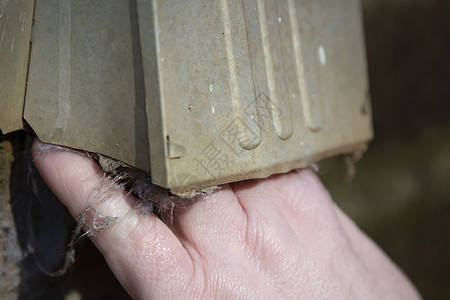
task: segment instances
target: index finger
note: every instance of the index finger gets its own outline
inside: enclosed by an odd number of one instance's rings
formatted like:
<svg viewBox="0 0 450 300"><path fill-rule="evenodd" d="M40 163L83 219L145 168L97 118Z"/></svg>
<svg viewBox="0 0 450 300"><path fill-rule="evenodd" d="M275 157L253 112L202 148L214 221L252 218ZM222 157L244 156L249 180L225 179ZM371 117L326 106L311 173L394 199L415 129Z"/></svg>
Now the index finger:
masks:
<svg viewBox="0 0 450 300"><path fill-rule="evenodd" d="M188 281L192 267L192 261L180 242L169 228L153 214L142 215L136 212L133 205L135 199L124 191L119 190L103 203L99 202L96 208L102 216L117 216L121 217L114 225L91 239L102 253L118 279L132 296L140 298L144 295L150 296L163 295L168 296L171 292L168 287L174 287L170 282L183 280ZM59 148L43 143L36 139L33 148L33 156L37 167L43 178L55 194L66 206L74 218L78 217L90 204L93 191L104 183L103 173L100 167L86 156L68 151L63 151ZM87 221L92 223L92 214ZM41 150L45 148L45 153Z"/></svg>

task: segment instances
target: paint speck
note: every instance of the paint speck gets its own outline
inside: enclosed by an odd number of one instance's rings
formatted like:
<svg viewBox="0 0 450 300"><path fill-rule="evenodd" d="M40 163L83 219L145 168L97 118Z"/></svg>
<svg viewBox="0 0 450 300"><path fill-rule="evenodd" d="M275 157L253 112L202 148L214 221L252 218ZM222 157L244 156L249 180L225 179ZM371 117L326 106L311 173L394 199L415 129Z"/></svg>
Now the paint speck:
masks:
<svg viewBox="0 0 450 300"><path fill-rule="evenodd" d="M215 112L215 107L213 105L211 108L212 113L214 114Z"/></svg>
<svg viewBox="0 0 450 300"><path fill-rule="evenodd" d="M278 22L281 23L282 22L282 18L280 17L278 17Z"/></svg>
<svg viewBox="0 0 450 300"><path fill-rule="evenodd" d="M212 92L213 90L213 86L212 82L209 86L209 91Z"/></svg>
<svg viewBox="0 0 450 300"><path fill-rule="evenodd" d="M319 45L318 50L317 48L319 60L322 65L325 65L326 63L326 56L324 47L321 45Z"/></svg>
<svg viewBox="0 0 450 300"><path fill-rule="evenodd" d="M254 116L255 115L251 114L250 117L253 121L254 120Z"/></svg>

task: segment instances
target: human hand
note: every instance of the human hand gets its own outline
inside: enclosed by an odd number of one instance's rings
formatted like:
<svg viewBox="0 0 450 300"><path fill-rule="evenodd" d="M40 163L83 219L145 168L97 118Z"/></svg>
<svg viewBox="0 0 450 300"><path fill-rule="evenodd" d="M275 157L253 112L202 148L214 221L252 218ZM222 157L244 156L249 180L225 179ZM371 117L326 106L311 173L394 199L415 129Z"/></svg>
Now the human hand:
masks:
<svg viewBox="0 0 450 300"><path fill-rule="evenodd" d="M113 201L101 203L97 208L102 215L121 216L120 221L91 239L105 257L114 274L134 299L188 299L192 298L263 299L419 299L419 295L409 281L384 253L334 204L326 190L312 171L305 169L260 180L253 180L223 185L219 190L208 195L200 196L186 208L175 208L171 217L173 221L165 223L153 214L142 215L135 210L133 197L125 192L117 192ZM75 218L88 207L90 194L104 180L101 168L88 158L78 154L55 149L40 155L41 144L37 139L32 150L36 165L46 182Z"/></svg>

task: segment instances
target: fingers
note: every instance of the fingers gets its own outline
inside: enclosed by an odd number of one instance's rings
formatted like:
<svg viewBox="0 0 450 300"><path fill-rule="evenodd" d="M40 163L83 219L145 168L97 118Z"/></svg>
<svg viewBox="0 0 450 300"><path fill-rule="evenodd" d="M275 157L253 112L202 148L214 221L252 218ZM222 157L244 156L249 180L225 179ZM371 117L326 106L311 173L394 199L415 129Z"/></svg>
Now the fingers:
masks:
<svg viewBox="0 0 450 300"><path fill-rule="evenodd" d="M238 244L242 245L245 241L246 220L245 215L232 190L228 185L224 185L218 190L210 194L202 196L197 196L187 208L176 208L173 214L173 222L174 230L189 250L192 247L191 255L195 258L196 252L200 250L202 256L207 255L217 257L224 255L229 255L230 250Z"/></svg>
<svg viewBox="0 0 450 300"><path fill-rule="evenodd" d="M99 214L103 216L116 216L120 218L115 224L93 237L93 241L105 257L112 270L131 295L141 299L143 295L168 297L182 282L188 282L192 267L190 259L186 251L170 229L154 215L140 215L134 209L133 205L134 201L133 197L120 190L114 190L114 185L109 181L104 179L102 171L98 165L85 156L56 148L50 150L48 145L36 140L32 150L36 165L42 176L52 190L67 207L75 219L91 204L97 209ZM94 211L89 211L90 216L86 219L88 223L93 221ZM107 199L101 199L105 194ZM40 151L45 148L45 152Z"/></svg>
<svg viewBox="0 0 450 300"><path fill-rule="evenodd" d="M247 243L256 247L259 241L264 240L266 249L274 249L264 253L275 253L271 255L262 254L258 256L275 256L281 244L289 244L299 239L293 235L302 236L303 241L317 240L315 233L320 231L323 227L334 228L332 224L338 224L333 205L328 194L314 173L307 169L273 176L267 179L251 180L222 186L220 190L209 195L199 197L187 208L175 209L173 214L174 228L188 250L190 246L212 255L229 255L230 249ZM290 245L294 248L300 245ZM277 257L283 259L282 254Z"/></svg>
<svg viewBox="0 0 450 300"><path fill-rule="evenodd" d="M328 193L314 173L309 169L301 169L284 174L274 175L266 179L231 184L240 203L245 211L250 212L256 215L260 215L265 211L270 211L273 213L279 213L281 218L287 221L301 235L310 235L331 223L338 221L334 211L335 207Z"/></svg>

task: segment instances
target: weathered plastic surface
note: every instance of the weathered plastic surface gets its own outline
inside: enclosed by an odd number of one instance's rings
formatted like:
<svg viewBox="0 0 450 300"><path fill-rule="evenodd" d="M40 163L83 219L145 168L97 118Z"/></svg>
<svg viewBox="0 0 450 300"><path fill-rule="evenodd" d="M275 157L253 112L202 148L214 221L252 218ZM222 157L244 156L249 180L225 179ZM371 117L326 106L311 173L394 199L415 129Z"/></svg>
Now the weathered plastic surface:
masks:
<svg viewBox="0 0 450 300"><path fill-rule="evenodd" d="M274 173L284 172L307 165L322 158L336 154L363 150L372 136L371 115L369 111L368 87L360 7L358 0L324 1L303 1L235 0L179 2L152 1L138 1L141 39L143 53L145 81L147 94L151 153L151 170L153 181L176 192L250 178L265 177Z"/></svg>
<svg viewBox="0 0 450 300"><path fill-rule="evenodd" d="M263 0L169 1L165 0L103 1L38 0L36 3L24 117L39 137L44 141L100 153L150 172L154 183L180 193L228 182L252 178L259 178L305 166L322 158L338 154L363 151L372 137L372 127L360 7L358 0L325 1Z"/></svg>
<svg viewBox="0 0 450 300"><path fill-rule="evenodd" d="M33 31L28 83L24 117L41 139L48 142L101 153L145 170L149 170L148 151L142 150L141 144L148 150L147 141L144 94L136 90L135 74L140 66L134 67L134 56L138 49L134 49L133 40L137 34L137 29L132 28L136 18L131 15L129 2L120 0L96 1L41 0L36 2Z"/></svg>
<svg viewBox="0 0 450 300"><path fill-rule="evenodd" d="M30 45L30 38L34 1L24 0L19 0L15 1L0 1L0 129L4 134L24 128L22 118L28 61Z"/></svg>

